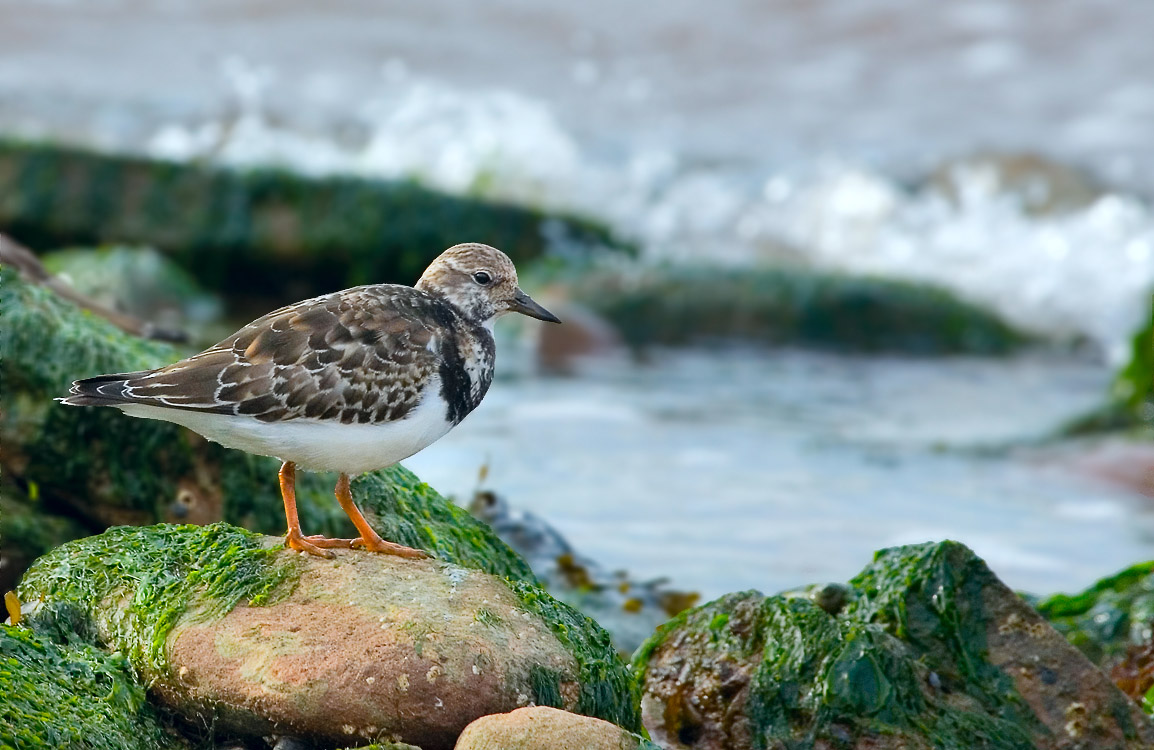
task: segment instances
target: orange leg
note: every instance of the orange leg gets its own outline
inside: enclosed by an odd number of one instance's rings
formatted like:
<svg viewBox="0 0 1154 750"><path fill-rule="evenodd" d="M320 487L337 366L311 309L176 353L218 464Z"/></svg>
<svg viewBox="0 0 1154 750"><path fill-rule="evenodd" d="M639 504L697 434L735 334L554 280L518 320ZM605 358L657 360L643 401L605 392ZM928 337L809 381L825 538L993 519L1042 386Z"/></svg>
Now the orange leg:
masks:
<svg viewBox="0 0 1154 750"><path fill-rule="evenodd" d="M284 462L279 473L280 487L288 525L288 530L286 538L286 546L294 550L306 552L315 555L329 558L333 557L332 553L305 539L302 534L296 505L295 486L295 464L291 462Z"/></svg>
<svg viewBox="0 0 1154 750"><path fill-rule="evenodd" d="M348 475L343 473L339 476L335 491L336 497L342 508L348 515L357 529L360 537L351 541L352 546L364 547L366 550L409 558L423 558L428 556L425 552L384 540L375 532L353 502Z"/></svg>

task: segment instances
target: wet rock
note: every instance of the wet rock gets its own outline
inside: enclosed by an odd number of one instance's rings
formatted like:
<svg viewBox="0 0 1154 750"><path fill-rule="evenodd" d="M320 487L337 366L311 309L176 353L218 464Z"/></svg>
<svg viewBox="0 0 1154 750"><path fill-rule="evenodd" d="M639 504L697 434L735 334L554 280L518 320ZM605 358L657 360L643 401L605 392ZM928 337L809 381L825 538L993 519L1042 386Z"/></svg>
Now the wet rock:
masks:
<svg viewBox="0 0 1154 750"><path fill-rule="evenodd" d="M1075 169L1035 154L985 154L948 161L933 172L928 184L957 204L977 197L986 198L996 196L1010 197L1016 201L1026 213L1036 216L1066 213L1087 207L1104 193L1087 175Z"/></svg>
<svg viewBox="0 0 1154 750"><path fill-rule="evenodd" d="M182 351L172 346L127 335L104 320L88 314L44 287L24 281L9 267L0 267L0 319L0 352L0 436L2 473L28 486L35 485L42 499L95 531L118 524L150 524L158 521L208 523L224 520L258 531L280 534L286 527L277 479L278 461L223 448L173 424L129 417L114 409L77 409L52 401L66 392L72 379L110 372L147 369L180 359ZM353 496L384 537L432 552L444 560L524 581L535 581L529 567L487 528L398 465L354 480ZM356 533L332 495L336 475L301 473L298 478L298 504L305 532L347 537Z"/></svg>
<svg viewBox="0 0 1154 750"><path fill-rule="evenodd" d="M0 624L0 742L1 747L17 750L39 748L86 748L90 750L175 750L189 746L163 726L154 710L145 700L145 690L136 682L123 658L109 655L87 644L60 645L36 635L26 628Z"/></svg>
<svg viewBox="0 0 1154 750"><path fill-rule="evenodd" d="M632 348L656 345L675 346L715 342L797 346L855 352L1005 354L1022 346L1029 338L1011 327L994 314L962 301L943 289L895 280L849 276L792 268L731 269L679 266L598 270L568 282L572 297L612 323Z"/></svg>
<svg viewBox="0 0 1154 750"><path fill-rule="evenodd" d="M95 248L80 248L56 251L46 254L43 259L46 268L66 281L74 290L104 307L124 313L171 331L189 330L203 332L206 326L218 320L223 311L223 302L216 296L205 292L188 272L153 248L112 245ZM228 334L231 330L218 331L212 342Z"/></svg>
<svg viewBox="0 0 1154 750"><path fill-rule="evenodd" d="M538 365L547 373L568 374L574 371L581 360L595 356L610 356L624 351L624 344L620 335L610 323L584 306L568 302L560 302L548 309L555 310L565 325L535 328Z"/></svg>
<svg viewBox="0 0 1154 750"><path fill-rule="evenodd" d="M991 573L982 561L961 544L948 542L888 549L850 583L855 595L834 617L804 597L766 597L757 592L731 594L673 619L637 652L633 663L643 685L643 717L653 739L669 748L758 748L815 747L971 749L1100 748L1145 748L1154 743L1154 725L1102 673Z"/></svg>
<svg viewBox="0 0 1154 750"><path fill-rule="evenodd" d="M1099 581L1084 591L1073 595L1057 594L1037 602L1037 610L1060 633L1092 661L1108 671L1126 655L1129 646L1140 647L1154 640L1154 561L1137 564Z"/></svg>
<svg viewBox="0 0 1154 750"><path fill-rule="evenodd" d="M501 248L519 263L543 254L552 237L563 235L567 246L619 246L604 227L590 221L436 192L407 181L382 181L343 176L310 178L275 169L244 170L153 160L137 156L101 153L60 145L6 140L0 144L0 228L31 247L61 247L114 242L154 246L192 271L207 288L285 301L355 285L388 281L412 283L441 250L464 240L479 239Z"/></svg>
<svg viewBox="0 0 1154 750"><path fill-rule="evenodd" d="M595 561L579 554L560 533L543 519L528 511L511 507L504 497L490 491L477 491L468 507L472 514L490 526L496 534L530 565L534 573L552 595L593 618L610 633L618 650L630 654L665 621L696 603L700 595L671 588L665 579L641 582L634 580L624 571L607 572Z"/></svg>
<svg viewBox="0 0 1154 750"><path fill-rule="evenodd" d="M451 747L458 733L474 718L531 704L552 705L605 719L631 729L639 728L636 688L603 629L533 586L435 560L415 561L351 550L330 561L284 550L281 539L256 535L222 523L206 527L180 526L117 529L63 545L36 562L20 584L21 599L40 605L30 620L39 630L59 629L58 621L89 623L97 641L125 654L157 699L195 723L250 736L285 734L333 744L389 739L410 742L429 750Z"/></svg>
<svg viewBox="0 0 1154 750"><path fill-rule="evenodd" d="M1119 689L1138 703L1147 714L1154 714L1154 639L1142 646L1129 646L1125 657L1111 668L1110 676Z"/></svg>
<svg viewBox="0 0 1154 750"><path fill-rule="evenodd" d="M522 708L503 714L485 716L473 722L461 734L453 750L658 750L656 746L639 736L605 721L578 715L554 708L538 706Z"/></svg>

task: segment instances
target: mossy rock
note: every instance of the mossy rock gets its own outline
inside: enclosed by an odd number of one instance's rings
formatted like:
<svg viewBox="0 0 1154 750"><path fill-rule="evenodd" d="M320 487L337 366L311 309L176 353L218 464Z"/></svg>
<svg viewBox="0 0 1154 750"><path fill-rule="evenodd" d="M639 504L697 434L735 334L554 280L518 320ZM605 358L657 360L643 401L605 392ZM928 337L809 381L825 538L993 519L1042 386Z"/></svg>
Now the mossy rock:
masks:
<svg viewBox="0 0 1154 750"><path fill-rule="evenodd" d="M1124 657L1128 647L1148 644L1154 636L1154 561L1135 564L1116 574L1102 579L1084 591L1074 595L1058 594L1039 601L1036 606L1043 617L1091 660L1106 670Z"/></svg>
<svg viewBox="0 0 1154 750"><path fill-rule="evenodd" d="M1137 431L1143 428L1147 440L1154 436L1154 296L1152 296L1147 322L1132 336L1129 359L1120 369L1113 382L1108 400L1102 406L1072 420L1063 427L1062 434L1068 436L1078 436L1124 430Z"/></svg>
<svg viewBox="0 0 1154 750"><path fill-rule="evenodd" d="M901 281L840 275L799 269L771 268L731 270L714 268L669 266L592 272L568 282L573 298L609 320L632 346L697 344L712 342L745 342L769 345L793 345L850 352L926 354L1007 354L1030 341L994 314L962 301L943 289Z"/></svg>
<svg viewBox="0 0 1154 750"><path fill-rule="evenodd" d="M464 698L434 707L436 677L456 685L457 696L469 680L479 682L469 694L500 711L515 709L519 701L558 706L606 720L636 732L640 729L637 688L604 629L531 584L464 569L438 560L412 561L359 551L340 552L334 561L287 552L280 539L262 536L226 525L121 527L58 547L29 568L19 590L21 598L38 606L30 621L43 633L81 632L124 656L164 702L189 718L212 719L236 731L302 733L331 743L350 733L374 740L374 732L402 732L402 738L428 748L445 746L450 723L459 732L476 714L463 722ZM399 694L423 699L446 717L443 725L419 719L416 709L387 714ZM474 653L465 632L500 635ZM367 703L350 698L333 707L329 700L393 690L381 700ZM420 670L399 684L398 664ZM491 676L489 670L512 659L518 664ZM344 652L365 652L361 662ZM349 685L323 672L326 666ZM528 648L535 656L514 659ZM476 667L472 672L459 667L466 661ZM348 672L356 663L366 674ZM329 663L324 654L344 655Z"/></svg>
<svg viewBox="0 0 1154 750"><path fill-rule="evenodd" d="M138 684L123 657L111 655L85 644L61 645L36 635L26 628L0 624L0 748L15 750L39 750L45 748L84 748L88 750L176 750L190 746L162 725L155 710L146 700L145 689Z"/></svg>
<svg viewBox="0 0 1154 750"><path fill-rule="evenodd" d="M4 474L73 514L95 531L118 524L226 521L265 533L283 533L285 524L275 460L223 448L171 423L129 417L114 409L68 407L54 402L74 379L111 372L145 369L178 360L184 353L170 345L138 339L62 299L43 287L25 282L11 268L0 268L0 352L0 436ZM360 477L352 483L354 498L386 538L430 551L442 559L519 580L536 583L528 565L486 527L399 465ZM299 473L297 501L306 532L348 537L356 533L333 497L336 475Z"/></svg>
<svg viewBox="0 0 1154 750"><path fill-rule="evenodd" d="M945 542L896 548L879 552L873 564L849 582L853 592L834 616L800 595L766 597L757 592L735 593L685 613L663 626L634 656L634 668L643 684L643 713L646 726L658 742L677 748L934 748L938 750L1068 748L1145 748L1154 743L1154 724L1097 669L997 578L979 558L961 544Z"/></svg>
<svg viewBox="0 0 1154 750"><path fill-rule="evenodd" d="M72 248L50 252L41 258L46 269L53 274L67 279L69 285L86 298L103 306L148 322L156 329L173 332L190 330L198 334L219 318L223 311L223 303L218 297L205 291L188 271L154 248L141 246L106 245L93 248ZM219 338L232 332L218 329Z"/></svg>
<svg viewBox="0 0 1154 750"><path fill-rule="evenodd" d="M437 254L460 241L479 241L501 248L517 262L540 256L546 249L547 237L558 234L575 243L593 246L615 245L606 228L587 220L546 214L541 211L444 194L408 182L339 177L310 178L275 169L240 170L153 160L136 156L102 153L54 144L0 140L0 229L33 249L108 243L148 244L161 250L192 271L207 288L287 300L365 283L392 282L412 283Z"/></svg>

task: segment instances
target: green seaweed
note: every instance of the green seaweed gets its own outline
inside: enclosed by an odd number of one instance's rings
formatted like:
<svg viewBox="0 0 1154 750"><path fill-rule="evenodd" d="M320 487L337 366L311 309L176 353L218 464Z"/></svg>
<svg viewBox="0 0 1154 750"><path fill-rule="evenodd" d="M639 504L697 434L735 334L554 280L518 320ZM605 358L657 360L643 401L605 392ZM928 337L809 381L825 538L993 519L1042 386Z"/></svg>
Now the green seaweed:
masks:
<svg viewBox="0 0 1154 750"><path fill-rule="evenodd" d="M1074 595L1056 594L1037 603L1036 608L1051 624L1092 661L1103 667L1124 656L1128 646L1148 644L1154 634L1154 560L1136 564L1097 582L1084 591Z"/></svg>
<svg viewBox="0 0 1154 750"><path fill-rule="evenodd" d="M524 609L543 620L565 648L572 653L578 664L580 691L575 711L581 714L604 719L633 732L641 732L640 701L640 688L613 646L609 634L592 620L571 607L555 599L538 587L528 583L509 580L509 587L518 596Z"/></svg>
<svg viewBox="0 0 1154 750"><path fill-rule="evenodd" d="M530 679L536 705L548 706L558 708L563 708L563 702L560 684L560 674L556 671L540 665L532 665L530 672Z"/></svg>
<svg viewBox="0 0 1154 750"><path fill-rule="evenodd" d="M138 156L102 153L63 145L0 139L0 229L32 248L112 243L153 245L192 271L207 288L286 300L303 291L317 293L354 285L387 281L412 283L439 252L462 241L480 241L500 247L518 262L542 255L561 233L566 244L621 247L604 226L589 220L438 192L407 181L385 181L342 176L306 177L275 169L234 169L154 160Z"/></svg>
<svg viewBox="0 0 1154 750"><path fill-rule="evenodd" d="M197 615L207 618L223 616L242 600L256 607L291 592L297 575L292 556L277 555L279 548L265 547L261 536L223 523L201 526L114 527L102 534L66 543L36 561L25 575L18 591L23 601L48 604L43 614L31 618L34 627L41 630L59 629L60 605L78 608L99 635L101 642L123 653L138 671L159 675L169 674L166 639L179 618L185 614L194 595L199 603L209 603Z"/></svg>
<svg viewBox="0 0 1154 750"><path fill-rule="evenodd" d="M574 298L610 320L632 347L738 341L771 345L787 344L843 351L925 354L1007 354L1030 342L1029 337L1013 328L992 313L962 301L944 289L908 282L864 276L859 277L794 268L727 269L689 266L664 266L587 272L581 277L565 279Z"/></svg>
<svg viewBox="0 0 1154 750"><path fill-rule="evenodd" d="M39 750L43 748L74 748L78 750L174 750L189 746L166 730L146 700L145 689L136 683L123 657L106 653L87 645L63 646L37 636L26 628L0 625L0 747L4 750Z"/></svg>

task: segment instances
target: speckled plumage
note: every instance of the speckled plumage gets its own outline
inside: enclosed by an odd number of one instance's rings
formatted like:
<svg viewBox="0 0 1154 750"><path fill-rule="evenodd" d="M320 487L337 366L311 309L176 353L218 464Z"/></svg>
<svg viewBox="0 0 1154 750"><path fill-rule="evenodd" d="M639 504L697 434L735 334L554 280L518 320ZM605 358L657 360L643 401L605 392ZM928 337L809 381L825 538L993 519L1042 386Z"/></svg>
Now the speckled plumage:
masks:
<svg viewBox="0 0 1154 750"><path fill-rule="evenodd" d="M444 369L454 370L465 366L458 352L472 349L475 342L487 356L473 367L475 386L471 378L455 423L479 403L492 379L493 341L488 329L466 320L443 299L409 287L372 284L314 298L271 312L201 353L157 370L97 377L78 382L73 391L88 399L139 403L175 409L252 416L263 423L299 419L369 424L401 420L418 404L431 377ZM450 404L462 396L442 393Z"/></svg>
<svg viewBox="0 0 1154 750"><path fill-rule="evenodd" d="M413 558L424 553L382 540L358 511L350 495L348 476L391 465L421 450L445 434L479 404L492 382L495 354L491 323L506 312L518 312L547 321L560 322L518 288L514 263L499 250L477 243L452 247L434 260L415 287L384 284L358 287L309 299L268 313L202 353L155 370L101 376L76 381L62 403L74 406L114 406L131 416L158 419L181 424L222 445L283 460L280 477L288 524L287 545L296 550L327 556L326 547L349 545ZM340 472L335 494L361 535L357 539L339 540L302 536L295 501L295 472L298 465L305 469Z"/></svg>

